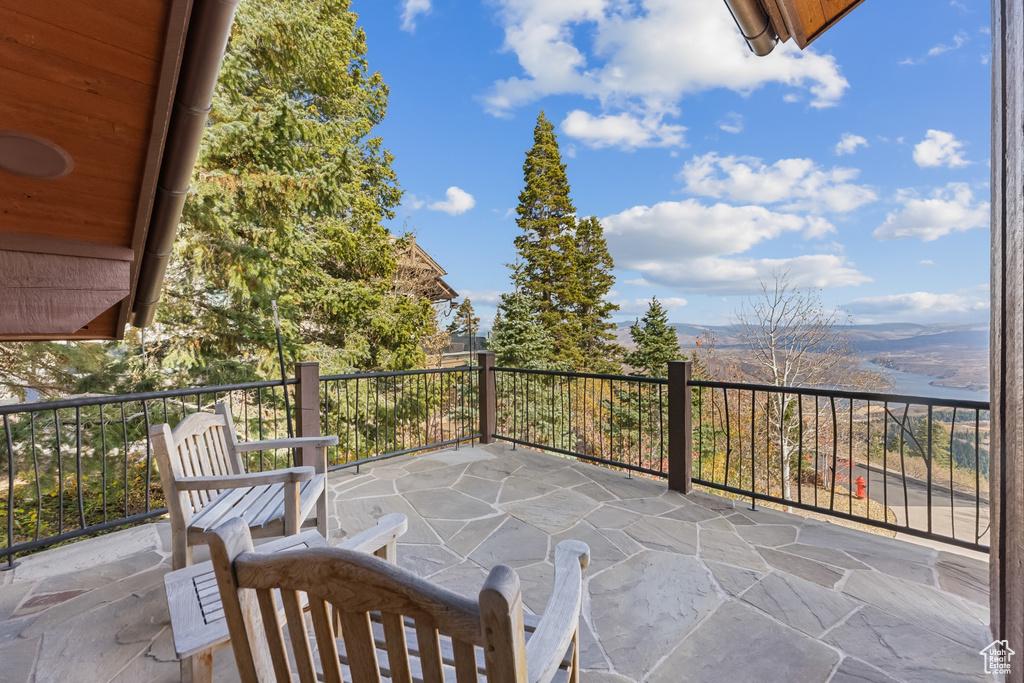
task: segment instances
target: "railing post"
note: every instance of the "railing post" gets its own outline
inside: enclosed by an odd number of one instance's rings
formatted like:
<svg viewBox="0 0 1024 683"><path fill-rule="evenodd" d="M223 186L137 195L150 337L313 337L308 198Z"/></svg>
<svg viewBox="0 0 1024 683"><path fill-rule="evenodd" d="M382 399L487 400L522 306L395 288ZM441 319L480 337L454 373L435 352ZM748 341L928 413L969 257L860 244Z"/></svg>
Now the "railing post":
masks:
<svg viewBox="0 0 1024 683"><path fill-rule="evenodd" d="M297 362L294 367L295 375L298 382L295 388L296 416L296 436L301 437L310 437L321 436L320 421L319 363L315 362ZM317 449L312 447L304 447L299 449L297 465L308 465L313 466L318 456Z"/></svg>
<svg viewBox="0 0 1024 683"><path fill-rule="evenodd" d="M495 379L493 370L495 356L491 351L478 352L479 378L479 414L480 444L487 444L495 443L494 434L496 430L495 399Z"/></svg>
<svg viewBox="0 0 1024 683"><path fill-rule="evenodd" d="M691 361L669 361L668 366L668 481L669 489L686 494L692 490L692 407L690 382L692 370Z"/></svg>

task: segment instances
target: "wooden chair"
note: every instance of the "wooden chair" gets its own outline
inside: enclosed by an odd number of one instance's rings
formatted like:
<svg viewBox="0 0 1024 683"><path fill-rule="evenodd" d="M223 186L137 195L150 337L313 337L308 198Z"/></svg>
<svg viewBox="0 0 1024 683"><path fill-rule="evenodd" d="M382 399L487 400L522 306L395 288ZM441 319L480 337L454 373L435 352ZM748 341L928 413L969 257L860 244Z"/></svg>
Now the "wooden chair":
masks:
<svg viewBox="0 0 1024 683"><path fill-rule="evenodd" d="M271 555L255 554L247 526L236 518L215 529L210 544L212 562L239 672L244 682L291 681L293 665L302 683L324 682L379 683L382 678L396 682L463 683L485 677L491 683L544 683L556 679L578 683L578 632L582 598L582 570L589 562L589 547L580 541L564 541L556 547L553 593L528 642L518 577L512 569L501 565L492 570L476 601L448 591L378 558L340 548L307 548ZM315 643L311 646L309 631L300 606L302 593L308 601ZM287 650L276 600L283 602L292 655Z"/></svg>
<svg viewBox="0 0 1024 683"><path fill-rule="evenodd" d="M208 543L213 528L229 518L238 517L244 520L256 538L296 534L304 526L314 526L327 538L326 471L326 448L339 442L336 436L281 439L239 443L236 439L230 409L225 403L215 405L215 414L195 413L182 420L172 431L167 424L152 426L150 434L170 517L172 532L172 566L178 569L192 564L192 546ZM314 465L261 472L245 472L240 453L251 451L301 447L318 447L319 453Z"/></svg>

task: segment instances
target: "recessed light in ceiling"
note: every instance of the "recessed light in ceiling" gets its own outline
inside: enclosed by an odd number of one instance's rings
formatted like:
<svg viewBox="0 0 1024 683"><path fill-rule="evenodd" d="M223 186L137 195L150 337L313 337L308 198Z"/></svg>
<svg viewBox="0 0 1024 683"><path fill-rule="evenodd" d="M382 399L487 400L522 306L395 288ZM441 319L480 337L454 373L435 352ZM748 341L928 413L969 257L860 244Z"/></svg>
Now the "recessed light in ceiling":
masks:
<svg viewBox="0 0 1024 683"><path fill-rule="evenodd" d="M31 179L57 179L65 176L71 172L74 164L71 156L63 149L49 140L30 134L14 131L0 130L0 170Z"/></svg>

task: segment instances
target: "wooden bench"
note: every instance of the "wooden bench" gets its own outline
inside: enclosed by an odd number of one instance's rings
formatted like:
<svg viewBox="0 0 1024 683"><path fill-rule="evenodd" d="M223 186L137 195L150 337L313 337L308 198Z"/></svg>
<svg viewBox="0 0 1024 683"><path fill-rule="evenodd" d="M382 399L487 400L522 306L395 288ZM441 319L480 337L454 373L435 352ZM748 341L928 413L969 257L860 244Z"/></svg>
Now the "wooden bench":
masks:
<svg viewBox="0 0 1024 683"><path fill-rule="evenodd" d="M212 679L212 658L215 651L231 643L212 563L207 561L170 572L164 578L176 656L181 660L181 680L185 683L209 683ZM374 527L343 541L338 547L374 554L390 562L395 563L397 538L407 530L407 518L401 514L390 514L382 517ZM327 541L314 530L278 539L258 546L257 553L276 553L299 548L330 547Z"/></svg>

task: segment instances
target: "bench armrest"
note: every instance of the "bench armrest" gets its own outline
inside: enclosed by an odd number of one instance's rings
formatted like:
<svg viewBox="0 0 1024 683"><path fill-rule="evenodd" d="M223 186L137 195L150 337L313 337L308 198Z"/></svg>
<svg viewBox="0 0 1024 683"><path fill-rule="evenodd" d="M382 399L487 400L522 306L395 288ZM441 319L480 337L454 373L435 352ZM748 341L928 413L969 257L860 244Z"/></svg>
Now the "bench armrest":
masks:
<svg viewBox="0 0 1024 683"><path fill-rule="evenodd" d="M259 450L271 450L283 448L290 448L313 447L324 448L338 445L338 437L334 435L315 437L300 437L260 441L240 442L235 445L235 451L240 452L245 452Z"/></svg>
<svg viewBox="0 0 1024 683"><path fill-rule="evenodd" d="M282 483L303 482L311 480L316 474L313 467L305 466L245 474L195 477L186 477L175 480L176 485L179 490L215 490Z"/></svg>
<svg viewBox="0 0 1024 683"><path fill-rule="evenodd" d="M336 546L345 549L377 555L394 564L398 560L394 555L397 538L404 534L409 526L406 515L398 513L392 513L383 516L378 521L376 526L365 530L341 542Z"/></svg>
<svg viewBox="0 0 1024 683"><path fill-rule="evenodd" d="M526 646L528 669L527 679L531 683L544 683L551 680L565 657L567 649L578 631L582 600L582 569L589 564L590 554L589 547L581 541L567 540L558 544L555 551L554 582L552 592L540 622Z"/></svg>

